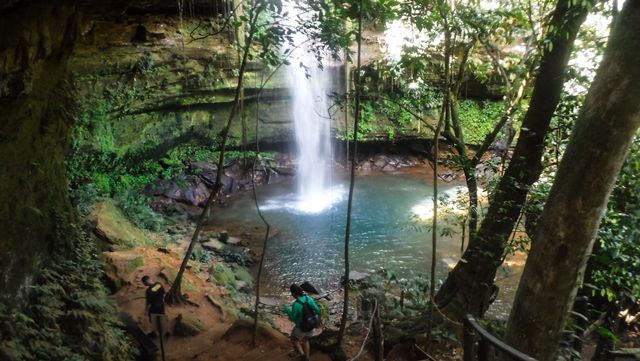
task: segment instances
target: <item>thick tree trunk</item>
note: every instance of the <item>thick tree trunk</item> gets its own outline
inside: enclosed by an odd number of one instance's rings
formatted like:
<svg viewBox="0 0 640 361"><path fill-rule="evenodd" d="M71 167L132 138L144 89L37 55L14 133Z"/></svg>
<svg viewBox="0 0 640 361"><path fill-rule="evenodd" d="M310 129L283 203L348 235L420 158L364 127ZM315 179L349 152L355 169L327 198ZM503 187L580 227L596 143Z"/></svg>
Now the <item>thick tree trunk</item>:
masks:
<svg viewBox="0 0 640 361"><path fill-rule="evenodd" d="M543 361L552 360L555 355L566 320L580 281L611 191L633 138L640 125L640 50L640 0L627 1L615 24L604 58L574 129L542 215L534 234L534 240L516 296L507 331L506 341L514 347Z"/></svg>
<svg viewBox="0 0 640 361"><path fill-rule="evenodd" d="M536 79L529 109L523 121L519 138L510 164L502 178L476 236L470 239L470 243L461 260L450 274L439 291L436 300L441 307L446 307L446 312L460 320L465 313L482 316L490 304L492 294L495 290L494 281L496 270L501 265L507 241L516 223L530 187L538 178L542 169L541 158L544 148L544 141L552 116L559 101L565 70L578 29L586 17L587 9L577 5L571 6L569 0L559 0L549 27L554 30L547 35L547 39L553 46L547 47L543 55L538 75Z"/></svg>

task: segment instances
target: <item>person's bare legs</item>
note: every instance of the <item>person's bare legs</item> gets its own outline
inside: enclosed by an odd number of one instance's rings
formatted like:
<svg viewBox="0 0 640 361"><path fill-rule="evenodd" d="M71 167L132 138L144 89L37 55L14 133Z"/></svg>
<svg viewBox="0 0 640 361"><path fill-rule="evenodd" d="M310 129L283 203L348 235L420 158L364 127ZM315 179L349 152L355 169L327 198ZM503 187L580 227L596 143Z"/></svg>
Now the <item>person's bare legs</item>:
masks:
<svg viewBox="0 0 640 361"><path fill-rule="evenodd" d="M295 351L300 355L304 355L304 352L303 347L301 343L301 340L296 339L295 337L291 337L291 340Z"/></svg>
<svg viewBox="0 0 640 361"><path fill-rule="evenodd" d="M302 342L302 347L304 351L304 355L308 360L310 356L310 343L308 339L306 337Z"/></svg>

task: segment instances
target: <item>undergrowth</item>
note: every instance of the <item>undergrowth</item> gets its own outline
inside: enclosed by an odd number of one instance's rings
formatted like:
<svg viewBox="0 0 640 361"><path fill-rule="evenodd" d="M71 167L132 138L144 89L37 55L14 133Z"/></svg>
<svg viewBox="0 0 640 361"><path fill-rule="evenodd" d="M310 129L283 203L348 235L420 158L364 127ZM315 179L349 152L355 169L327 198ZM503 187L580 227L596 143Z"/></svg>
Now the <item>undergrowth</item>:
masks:
<svg viewBox="0 0 640 361"><path fill-rule="evenodd" d="M87 237L82 236L80 230L75 229L77 241L71 254L58 254L53 256L49 267L42 270L36 283L31 286L27 304L22 307L10 307L0 302L0 359L7 360L41 361L54 360L104 360L109 361L132 360L139 352L128 339L122 326L115 316L115 309L108 299L106 290L101 281L103 274L95 246Z"/></svg>
<svg viewBox="0 0 640 361"><path fill-rule="evenodd" d="M66 165L69 176L69 187L73 196L73 203L82 216L88 215L92 205L104 198L113 198L126 217L140 228L158 232L165 227L164 218L149 206L149 200L144 194L144 188L160 179L171 180L191 172L190 164L195 161L206 161L213 164L217 161L219 154L214 145L181 144L171 148L157 158L140 160L141 154L121 154L113 149L103 150L87 149L79 144L75 144ZM227 151L225 157L227 164L246 158L252 160L256 153L252 152ZM261 153L267 164L271 162L273 155L269 153Z"/></svg>

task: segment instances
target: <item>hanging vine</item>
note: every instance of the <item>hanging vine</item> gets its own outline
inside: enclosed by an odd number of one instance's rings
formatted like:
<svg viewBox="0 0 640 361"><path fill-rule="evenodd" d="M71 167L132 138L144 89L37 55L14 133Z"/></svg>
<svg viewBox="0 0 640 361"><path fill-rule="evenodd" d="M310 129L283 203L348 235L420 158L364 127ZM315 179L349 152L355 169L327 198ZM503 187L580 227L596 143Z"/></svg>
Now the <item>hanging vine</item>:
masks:
<svg viewBox="0 0 640 361"><path fill-rule="evenodd" d="M355 90L355 98L354 105L355 109L353 139L353 150L351 154L350 183L348 198L344 247L345 269L343 280L343 307L337 343L341 347L343 344L347 320L349 301L349 247L351 224L351 218L353 198L353 193L355 182L355 170L357 163L357 138L360 118L361 118L360 106L361 94L362 90L360 73L361 67L362 20L362 0L359 1L358 18L357 43L357 62L356 71L354 76Z"/></svg>

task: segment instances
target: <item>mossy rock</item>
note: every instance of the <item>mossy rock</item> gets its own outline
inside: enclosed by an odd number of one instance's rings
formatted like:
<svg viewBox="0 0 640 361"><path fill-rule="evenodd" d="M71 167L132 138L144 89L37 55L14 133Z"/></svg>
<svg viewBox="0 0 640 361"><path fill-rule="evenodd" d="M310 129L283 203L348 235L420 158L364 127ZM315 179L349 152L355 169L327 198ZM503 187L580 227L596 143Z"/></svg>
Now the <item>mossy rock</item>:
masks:
<svg viewBox="0 0 640 361"><path fill-rule="evenodd" d="M124 216L116 206L112 200L106 200L96 204L90 217L92 221L94 234L99 238L120 249L125 248L132 248L146 243L146 238L144 232L139 229L128 220Z"/></svg>
<svg viewBox="0 0 640 361"><path fill-rule="evenodd" d="M144 264L144 257L140 256L131 259L127 259L127 261L125 265L125 271L126 273L130 273L137 269L138 268L143 266Z"/></svg>
<svg viewBox="0 0 640 361"><path fill-rule="evenodd" d="M244 282L248 285L250 285L254 283L254 277L250 274L246 268L237 265L233 265L232 267L235 274L235 276L236 280Z"/></svg>
<svg viewBox="0 0 640 361"><path fill-rule="evenodd" d="M202 332L206 331L207 329L206 325L200 320L192 315L188 314L179 314L176 320L175 327L174 331L177 336L184 337L195 336Z"/></svg>
<svg viewBox="0 0 640 361"><path fill-rule="evenodd" d="M177 276L177 271L165 264L165 267L160 271L160 275L171 285ZM182 287L181 285L183 291L193 292L195 293L199 292L199 288L190 281L186 275L186 271L182 278Z"/></svg>
<svg viewBox="0 0 640 361"><path fill-rule="evenodd" d="M209 271L211 275L217 284L224 287L228 289L236 289L237 285L236 278L234 273L232 269L222 263L217 263L212 265Z"/></svg>
<svg viewBox="0 0 640 361"><path fill-rule="evenodd" d="M112 291L116 291L129 281L129 275L138 268L144 266L144 257L131 254L125 254L117 252L103 252L102 258L105 274L108 280L107 284Z"/></svg>

